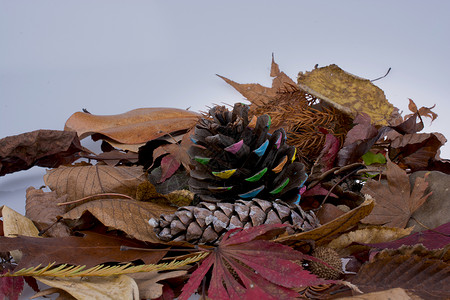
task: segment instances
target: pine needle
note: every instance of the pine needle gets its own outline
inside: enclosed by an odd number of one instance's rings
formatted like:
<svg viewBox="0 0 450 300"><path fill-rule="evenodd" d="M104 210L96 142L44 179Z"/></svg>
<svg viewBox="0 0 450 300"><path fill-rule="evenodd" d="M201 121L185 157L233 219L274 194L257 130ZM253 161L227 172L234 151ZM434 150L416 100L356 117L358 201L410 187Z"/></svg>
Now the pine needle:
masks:
<svg viewBox="0 0 450 300"><path fill-rule="evenodd" d="M143 272L147 272L167 270L176 269L181 267L201 260L207 256L210 252L205 251L195 256L182 260L174 260L168 263L143 265L133 266L129 264L112 266L98 265L85 270L85 266L80 266L63 264L56 267L53 267L55 263L52 263L43 268L39 265L35 267L25 268L12 273L8 272L4 274L0 274L0 277L34 276L57 277L73 277L102 276L102 277L119 275Z"/></svg>

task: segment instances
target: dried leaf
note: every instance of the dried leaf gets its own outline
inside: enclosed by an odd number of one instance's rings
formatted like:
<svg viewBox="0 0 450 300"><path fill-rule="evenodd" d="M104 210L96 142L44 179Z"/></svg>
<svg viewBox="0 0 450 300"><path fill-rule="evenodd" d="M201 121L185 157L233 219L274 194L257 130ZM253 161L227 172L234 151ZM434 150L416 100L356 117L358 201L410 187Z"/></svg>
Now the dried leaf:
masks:
<svg viewBox="0 0 450 300"><path fill-rule="evenodd" d="M389 153L390 157L398 159L400 164L405 166L405 168L411 168L413 171L427 169L431 161L438 156L440 147L446 143L446 139L441 133L413 133L399 136L393 140L391 142L389 146Z"/></svg>
<svg viewBox="0 0 450 300"><path fill-rule="evenodd" d="M57 278L35 277L40 281L45 284L65 291L77 299L139 299L139 291L137 285L133 279L125 275L121 275L117 276L100 277L78 278Z"/></svg>
<svg viewBox="0 0 450 300"><path fill-rule="evenodd" d="M141 251L135 250L121 251L119 247L124 246L144 248L149 246L145 243L129 239L99 234L92 232L85 232L84 237L73 236L58 238L44 238L20 236L12 238L10 237L0 237L0 251L19 250L24 254L16 269L35 267L39 265L47 265L51 263L62 264L83 265L90 267L108 262L130 262L141 258L145 263L150 264L157 262L166 254L167 250L161 249L161 251Z"/></svg>
<svg viewBox="0 0 450 300"><path fill-rule="evenodd" d="M375 207L369 216L362 220L363 223L379 225L384 225L390 227L395 227L404 228L408 222L413 212L419 208L426 200L430 194L423 195L428 185L424 178L417 178L411 192L411 190L408 174L399 167L388 159L386 175L388 184L370 179L366 183L361 191L364 194L368 194L374 198L376 202Z"/></svg>
<svg viewBox="0 0 450 300"><path fill-rule="evenodd" d="M412 99L409 99L409 103L408 107L412 114L408 114L403 117L406 119L411 116L415 113L419 113L421 116L430 118L432 123L438 116L434 111L433 113L432 109L436 106L434 105L431 107L422 107L418 110L416 105Z"/></svg>
<svg viewBox="0 0 450 300"><path fill-rule="evenodd" d="M344 214L345 212L334 205L329 203L324 203L317 212L316 215L320 222L320 224L325 224L332 221L337 218Z"/></svg>
<svg viewBox="0 0 450 300"><path fill-rule="evenodd" d="M294 250L290 247L264 240L283 230L285 226L280 224L266 224L246 229L235 229L228 231L216 249L204 260L200 266L191 276L188 282L184 287L179 299L187 299L198 287L208 271L212 267L212 275L208 291L208 296L218 299L293 299L298 294L289 288L307 285L321 284L328 282L318 278L290 260L298 260L305 257L302 253ZM239 277L238 281L234 276Z"/></svg>
<svg viewBox="0 0 450 300"><path fill-rule="evenodd" d="M300 72L298 76L298 83L301 89L314 96L325 101L338 109L355 117L361 113L365 113L369 115L374 123L378 125L388 125L388 122L391 118L394 111L394 107L386 98L384 92L369 80L361 78L346 72L341 69L336 65L330 65L325 67L315 69L309 72L304 73Z"/></svg>
<svg viewBox="0 0 450 300"><path fill-rule="evenodd" d="M67 201L67 195L58 198L55 192L45 192L40 189L36 189L33 187L29 187L26 191L26 217L32 220L41 231L46 229L46 236L55 237L70 236L70 231L66 225L59 222L55 224L57 217L65 213L66 211L64 206L59 206L56 204Z"/></svg>
<svg viewBox="0 0 450 300"><path fill-rule="evenodd" d="M138 240L156 243L162 242L157 238L152 226L149 225L148 220L152 218L158 218L162 214L171 214L175 212L176 208L170 206L157 204L150 202L146 202L124 199L101 199L85 203L76 207L62 216L66 219L78 219L87 211L90 213L106 226L121 230Z"/></svg>
<svg viewBox="0 0 450 300"><path fill-rule="evenodd" d="M415 233L406 237L401 238L397 240L389 242L369 243L364 245L380 249L396 249L404 245L408 245L412 246L417 244L421 244L428 249L432 250L435 249L440 249L450 244L450 223L446 223L436 228L420 232Z"/></svg>
<svg viewBox="0 0 450 300"><path fill-rule="evenodd" d="M162 174L161 178L159 182L161 183L165 181L165 180L169 178L177 171L181 164L179 160L176 159L174 155L169 154L169 155L164 156L161 161L161 168Z"/></svg>
<svg viewBox="0 0 450 300"><path fill-rule="evenodd" d="M79 158L78 153L84 149L81 145L76 133L72 132L59 131L55 130L39 130L0 139L0 176L22 170L26 170L34 166L55 168L63 164L67 164L71 163Z"/></svg>
<svg viewBox="0 0 450 300"><path fill-rule="evenodd" d="M141 299L154 299L163 296L163 284L157 282L166 279L178 277L187 274L187 271L180 270L182 271L174 271L161 273L156 271L152 272L130 274L129 277L133 278L137 284L139 289L139 295Z"/></svg>
<svg viewBox="0 0 450 300"><path fill-rule="evenodd" d="M171 108L140 108L121 114L104 116L98 115L94 115L82 112L76 112L68 119L65 125L65 130L76 131L80 137L82 139L92 134L97 133L107 137L119 143L126 144L141 144L167 134L181 130L185 130L190 128L195 125L200 114L187 110Z"/></svg>
<svg viewBox="0 0 450 300"><path fill-rule="evenodd" d="M0 277L0 299L4 300L6 296L8 300L18 300L21 293L22 293L24 286L24 278L22 277ZM9 271L5 269L0 272L0 274L3 274Z"/></svg>
<svg viewBox="0 0 450 300"><path fill-rule="evenodd" d="M24 216L18 213L12 209L6 206L0 206L0 215L3 219L3 226L4 236L11 237L15 237L20 235L25 236L31 236L35 237L39 236L39 232L31 220Z"/></svg>
<svg viewBox="0 0 450 300"><path fill-rule="evenodd" d="M222 76L217 75L233 87L253 104L256 106L260 106L268 104L272 100L276 98L278 91L286 85L290 85L295 86L295 82L287 76L284 72L280 72L278 65L274 61L273 55L272 57L272 61L270 77L274 77L271 88L265 87L259 84L240 84L233 81Z"/></svg>
<svg viewBox="0 0 450 300"><path fill-rule="evenodd" d="M357 224L361 219L370 214L374 206L374 201L370 198L369 198L358 207L346 213L330 222L312 230L292 235L277 238L275 241L285 244L293 244L300 245L305 244L309 241L315 241L316 246L320 246L325 244L334 236L339 233L343 232Z"/></svg>
<svg viewBox="0 0 450 300"><path fill-rule="evenodd" d="M403 288L405 290L425 299L448 299L450 296L450 292L448 288L450 285L450 268L448 260L448 253L446 258L443 250L427 250L420 245L413 248L405 246L397 250L384 250L373 257L369 263L364 264L352 282L356 285L364 292L374 292L394 288Z"/></svg>
<svg viewBox="0 0 450 300"><path fill-rule="evenodd" d="M341 297L338 299L345 300L375 300L384 299L407 300L419 300L423 299L401 288L392 288L394 289L390 289L378 292L368 293L351 297Z"/></svg>
<svg viewBox="0 0 450 300"><path fill-rule="evenodd" d="M351 254L355 252L355 248L361 248L361 246L350 246L354 243L366 244L371 243L377 243L390 242L399 239L408 235L413 231L413 227L405 229L398 228L380 227L369 227L367 228L361 229L349 232L341 235L335 239L330 242L327 246L331 248L336 249L341 256L346 256Z"/></svg>
<svg viewBox="0 0 450 300"><path fill-rule="evenodd" d="M120 164L133 164L137 163L138 159L138 155L137 153L129 152L124 152L117 150L111 150L113 151L104 152L97 155L92 155L84 156L85 158L92 159L103 162L110 166L114 166Z"/></svg>
<svg viewBox="0 0 450 300"><path fill-rule="evenodd" d="M68 167L62 166L56 169L47 171L47 173L44 177L45 184L60 197L66 194L68 195L68 201L74 201L85 197L103 193L118 193L134 197L136 194L137 186L146 179L141 167L124 167L126 166L113 167L105 165L97 165L93 166L80 166Z"/></svg>

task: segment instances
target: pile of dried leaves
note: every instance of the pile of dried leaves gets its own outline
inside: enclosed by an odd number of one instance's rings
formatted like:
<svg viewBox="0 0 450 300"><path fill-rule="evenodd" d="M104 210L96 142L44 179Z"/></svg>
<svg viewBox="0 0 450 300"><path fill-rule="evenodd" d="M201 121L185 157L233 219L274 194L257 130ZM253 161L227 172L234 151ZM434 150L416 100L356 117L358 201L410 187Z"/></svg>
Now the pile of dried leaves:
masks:
<svg viewBox="0 0 450 300"><path fill-rule="evenodd" d="M402 116L371 81L350 74L333 65L299 74L297 83L281 71L272 59L271 75L274 83L270 88L255 84L240 84L221 76L251 103L249 113L254 116L268 114L272 121L271 132L284 127L288 143L298 149L294 158L304 164L308 178L300 192L302 209L316 214L322 226L293 235L286 224L264 224L256 227L229 229L217 245L194 245L188 242L162 242L154 232L151 219L159 219L161 214L172 214L180 207L195 203L195 195L189 191L189 173L193 166L188 151L192 144L191 131L202 115L191 111L169 108L144 108L113 116L93 115L86 111L74 113L66 122L64 131L40 130L0 139L0 176L36 166L50 168L43 178L48 191L28 187L26 194L26 215L22 216L6 206L0 206L0 298L18 299L26 281L36 292L36 297L56 293L63 299L187 299L196 292L213 299L292 299L298 297L316 299L343 298L358 294L358 299L449 299L450 243L449 202L446 191L450 178L450 161L439 158L439 148L447 141L441 133L422 133L424 116L434 120L437 116L432 107L417 107L411 99L409 104L410 114ZM102 154L96 154L81 146L80 140L88 136L102 141ZM36 280L52 287L43 291L39 290ZM334 261L317 253L334 253ZM345 262L342 270L334 264L337 256L338 266Z"/></svg>

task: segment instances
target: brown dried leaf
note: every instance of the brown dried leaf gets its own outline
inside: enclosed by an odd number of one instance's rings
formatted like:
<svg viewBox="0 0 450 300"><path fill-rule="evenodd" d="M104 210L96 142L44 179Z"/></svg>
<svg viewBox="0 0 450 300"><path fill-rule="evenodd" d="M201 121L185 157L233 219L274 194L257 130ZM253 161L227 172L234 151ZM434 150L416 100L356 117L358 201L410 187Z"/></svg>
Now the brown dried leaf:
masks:
<svg viewBox="0 0 450 300"><path fill-rule="evenodd" d="M431 107L422 107L418 110L416 105L412 99L409 99L409 103L408 107L412 114L408 114L404 116L404 119L406 119L411 116L415 113L417 112L423 117L427 117L431 119L431 122L433 122L438 116L439 115L432 111L436 105L434 105Z"/></svg>
<svg viewBox="0 0 450 300"><path fill-rule="evenodd" d="M329 222L339 217L345 213L345 212L340 209L334 205L329 203L324 203L317 212L316 215L318 218L320 222L320 224L324 224Z"/></svg>
<svg viewBox="0 0 450 300"><path fill-rule="evenodd" d="M139 290L139 297L142 299L155 299L162 296L163 292L163 284L158 283L158 281L178 277L187 274L187 271L179 270L175 271L165 272L161 273L157 271L151 272L137 273L129 274L128 276L134 279L138 286Z"/></svg>
<svg viewBox="0 0 450 300"><path fill-rule="evenodd" d="M390 157L398 159L401 164L408 168L412 169L414 171L419 170L428 169L429 163L438 156L440 147L446 143L446 139L441 133L413 133L397 136L390 144L389 153Z"/></svg>
<svg viewBox="0 0 450 300"><path fill-rule="evenodd" d="M29 187L26 191L26 217L30 218L36 225L40 231L49 228L46 232L46 236L55 237L70 236L70 231L66 225L62 223L53 224L57 221L57 217L67 212L64 206L59 206L56 204L67 201L67 194L61 197L57 197L56 192L45 192L40 189L36 189L33 187Z"/></svg>
<svg viewBox="0 0 450 300"><path fill-rule="evenodd" d="M276 242L280 242L286 244L294 244L299 245L304 244L308 241L315 241L316 246L325 245L334 236L339 233L343 232L357 224L361 219L370 214L374 206L374 201L371 199L366 199L366 201L356 208L344 214L330 222L312 230L288 236L286 236L275 239Z"/></svg>
<svg viewBox="0 0 450 300"><path fill-rule="evenodd" d="M382 182L370 179L366 183L361 191L363 194L367 194L373 197L376 202L375 207L369 216L362 220L363 223L379 225L384 225L390 227L395 227L404 228L408 222L413 212L419 208L431 194L423 195L428 185L424 178L417 178L411 192L409 178L405 171L404 171L394 163L388 160L386 173L387 181L387 185Z"/></svg>
<svg viewBox="0 0 450 300"><path fill-rule="evenodd" d="M159 251L145 251L133 250L121 251L121 246L141 248L149 248L148 243L138 241L121 237L100 234L92 232L84 232L84 237L74 236L55 238L47 238L20 236L16 237L0 237L0 251L20 250L23 254L22 258L16 268L17 271L23 268L35 267L41 264L45 266L51 263L59 264L84 265L88 268L101 264L111 262L131 262L139 259L143 260L146 264L153 264L158 262L168 251L163 249Z"/></svg>
<svg viewBox="0 0 450 300"><path fill-rule="evenodd" d="M361 78L346 72L334 64L324 67L315 69L309 72L304 73L300 72L298 76L298 83L301 89L314 96L325 101L343 112L355 116L363 112L369 115L374 123L378 125L387 125L392 116L394 111L394 107L386 98L384 92L369 80Z"/></svg>
<svg viewBox="0 0 450 300"><path fill-rule="evenodd" d="M295 82L287 76L284 72L280 72L278 64L275 63L272 55L271 71L270 76L274 77L271 88L265 87L259 84L240 84L233 81L222 76L217 75L233 87L253 104L257 106L267 105L271 101L276 98L278 93L280 89L287 85L295 86Z"/></svg>
<svg viewBox="0 0 450 300"><path fill-rule="evenodd" d="M126 163L133 164L137 163L138 159L138 154L133 152L124 152L117 150L111 150L113 151L104 152L97 155L93 155L83 156L86 158L90 159L94 159L98 161L102 161L108 165L113 166L114 166L120 163Z"/></svg>
<svg viewBox="0 0 450 300"><path fill-rule="evenodd" d="M384 250L376 255L367 263L362 266L356 277L352 279L352 283L356 285L364 292L374 292L394 288L401 288L425 299L448 299L450 296L450 291L448 288L450 285L450 270L448 250L428 250L421 245L417 245L413 247L404 246L396 250Z"/></svg>
<svg viewBox="0 0 450 300"><path fill-rule="evenodd" d="M67 194L69 201L77 200L85 197L103 193L118 193L130 196L135 198L137 187L140 183L146 180L141 167L129 167L123 166L115 167L104 165L95 165L93 166L79 166L69 167L63 166L53 170L49 170L44 177L45 184L60 197Z"/></svg>
<svg viewBox="0 0 450 300"><path fill-rule="evenodd" d="M90 213L106 226L114 228L123 231L129 235L139 240L155 243L162 242L157 238L152 226L147 222L152 218L158 219L161 214L171 214L175 212L176 208L165 205L160 205L155 203L124 199L101 199L82 204L63 215L64 219L78 219L87 211Z"/></svg>
<svg viewBox="0 0 450 300"><path fill-rule="evenodd" d="M415 295L401 288L395 288L383 291L364 294L359 294L355 296L351 297L345 297L341 298L341 297L338 299L345 300L375 300L384 299L407 300L421 300L422 298Z"/></svg>
<svg viewBox="0 0 450 300"><path fill-rule="evenodd" d="M349 255L354 252L355 248L360 248L365 246L350 246L354 243L379 243L388 242L399 239L408 235L411 233L414 227L407 228L407 229L383 227L370 227L349 232L341 235L335 239L326 246L337 250L340 255L343 256Z"/></svg>
<svg viewBox="0 0 450 300"><path fill-rule="evenodd" d="M55 130L38 130L35 131L0 139L0 176L22 170L26 170L36 165L37 166L55 168L62 164L68 164L78 159L78 152L85 150L81 145L76 133L72 132L59 131Z"/></svg>
<svg viewBox="0 0 450 300"><path fill-rule="evenodd" d="M80 137L82 139L92 134L97 133L107 137L119 143L128 144L141 144L169 133L190 128L195 125L200 114L187 110L172 108L140 108L121 114L104 116L91 114L82 112L76 112L68 119L65 125L65 130L76 131Z"/></svg>

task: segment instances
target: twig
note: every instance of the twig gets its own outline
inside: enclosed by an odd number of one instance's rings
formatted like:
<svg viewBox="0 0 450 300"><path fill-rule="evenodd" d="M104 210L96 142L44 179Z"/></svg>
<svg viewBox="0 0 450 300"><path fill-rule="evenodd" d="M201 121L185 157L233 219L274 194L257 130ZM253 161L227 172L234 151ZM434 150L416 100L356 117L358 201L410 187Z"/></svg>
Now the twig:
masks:
<svg viewBox="0 0 450 300"><path fill-rule="evenodd" d="M391 70L391 67L389 67L389 68L385 75L375 79L371 80L371 82L373 82L383 78L387 76Z"/></svg>

